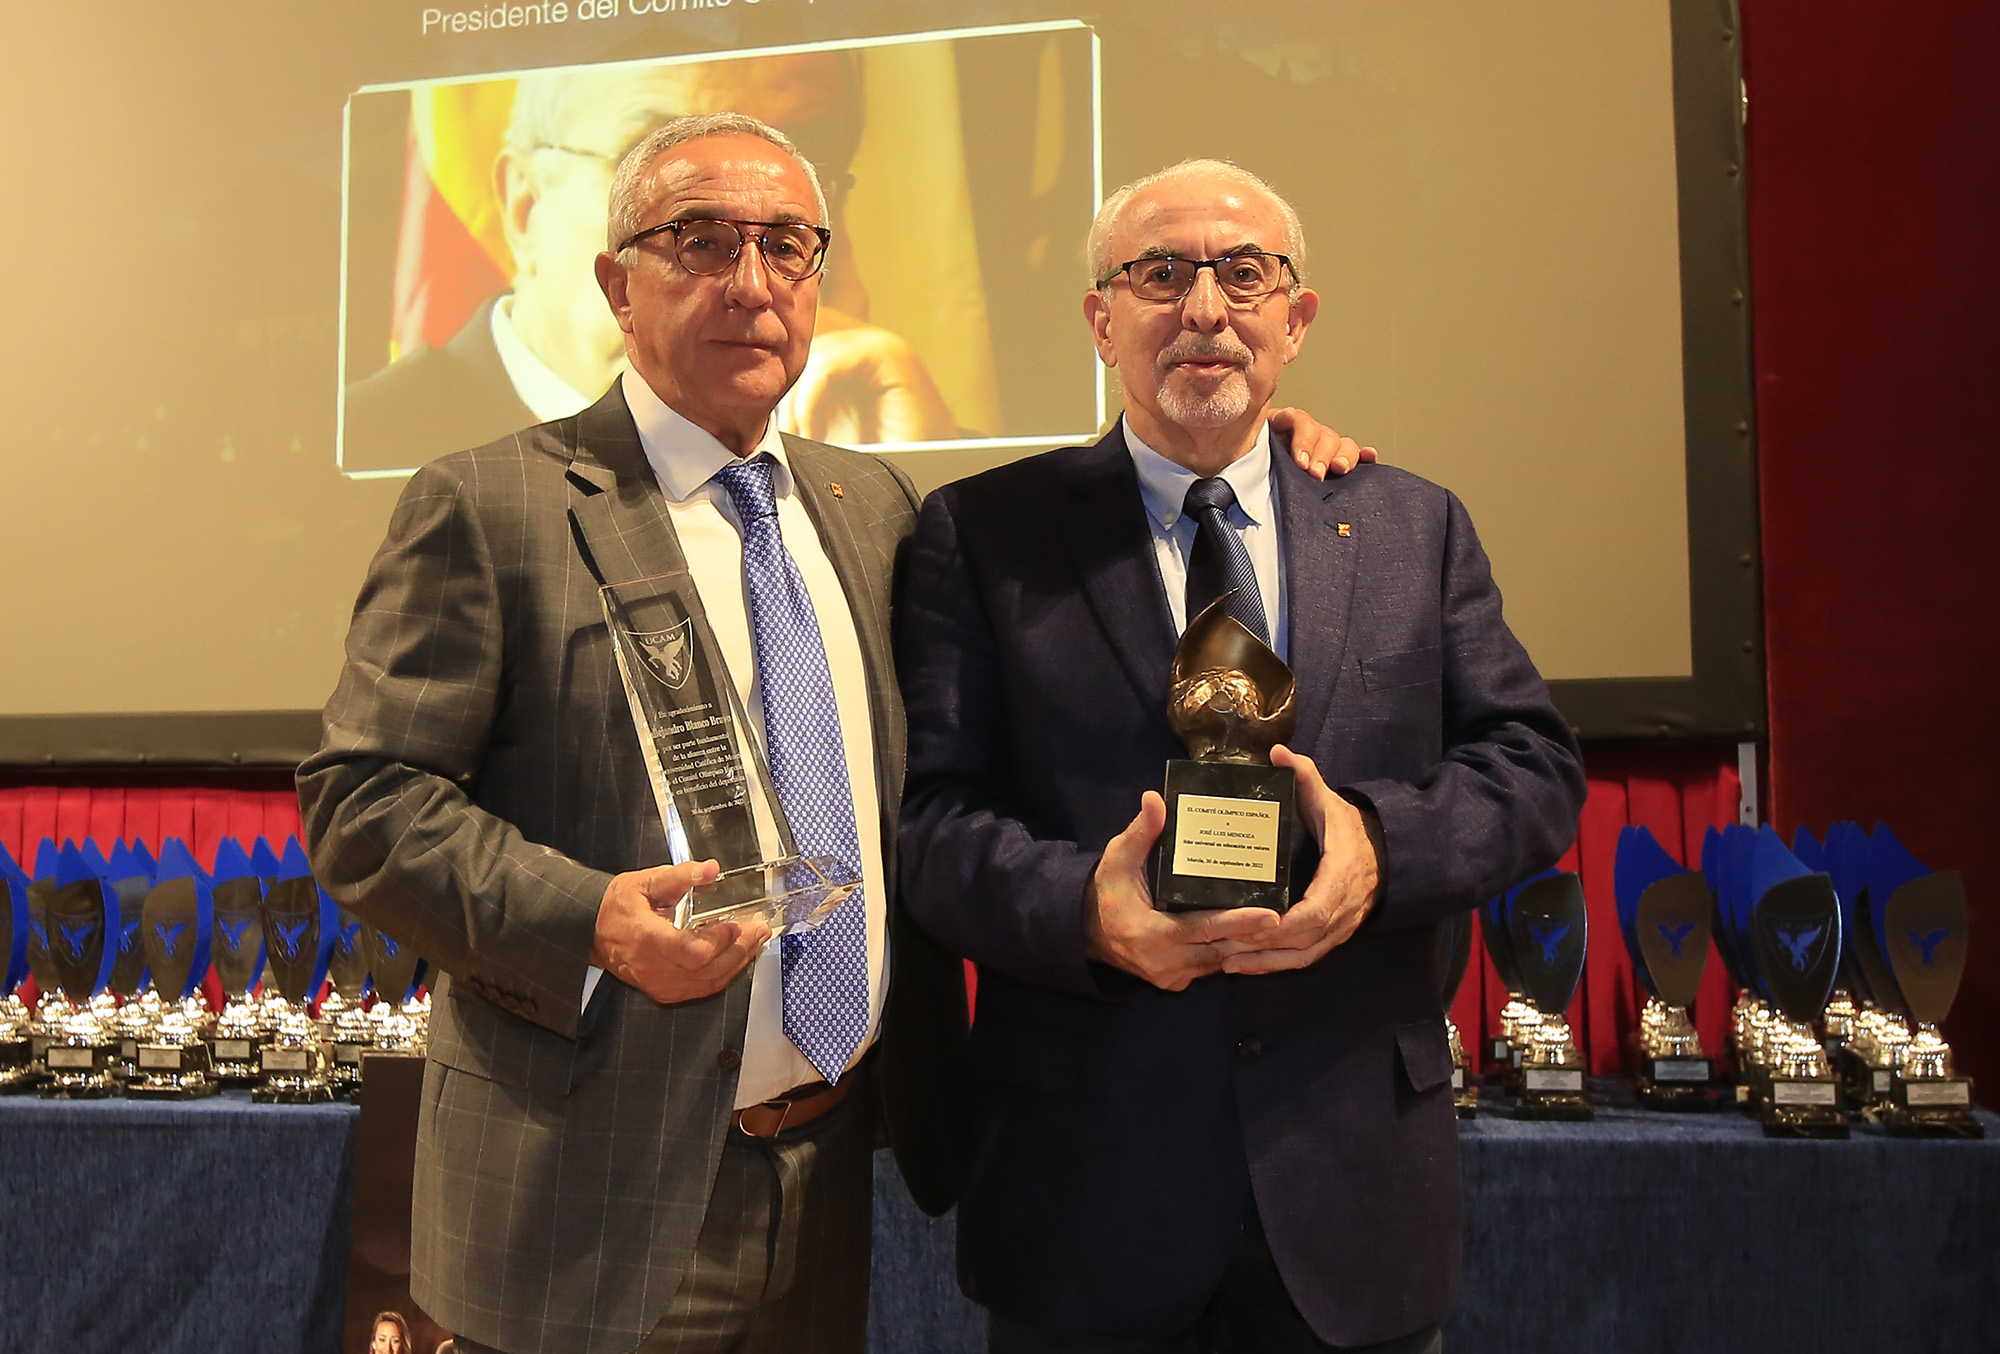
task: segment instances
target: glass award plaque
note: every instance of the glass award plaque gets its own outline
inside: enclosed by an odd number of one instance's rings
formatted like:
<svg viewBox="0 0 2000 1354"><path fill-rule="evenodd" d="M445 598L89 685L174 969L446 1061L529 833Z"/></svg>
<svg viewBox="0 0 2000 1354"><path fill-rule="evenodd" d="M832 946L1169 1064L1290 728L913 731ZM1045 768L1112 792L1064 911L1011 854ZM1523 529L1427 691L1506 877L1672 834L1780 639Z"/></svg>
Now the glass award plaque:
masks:
<svg viewBox="0 0 2000 1354"><path fill-rule="evenodd" d="M1224 609L1227 593L1188 622L1169 671L1167 720L1193 757L1167 763L1163 792L1167 814L1157 851L1153 884L1154 905L1165 912L1261 906L1283 914L1289 907L1289 866L1296 835L1296 773L1270 765L1269 749L1291 737L1295 719L1295 686L1291 670L1270 648Z"/></svg>
<svg viewBox="0 0 2000 1354"><path fill-rule="evenodd" d="M671 841L685 846L685 860L717 860L720 877L689 892L676 906L670 920L680 928L763 917L774 936L814 927L861 885L857 871L832 857L801 857L758 741L697 598L692 576L682 571L599 589L609 634L661 820Z"/></svg>

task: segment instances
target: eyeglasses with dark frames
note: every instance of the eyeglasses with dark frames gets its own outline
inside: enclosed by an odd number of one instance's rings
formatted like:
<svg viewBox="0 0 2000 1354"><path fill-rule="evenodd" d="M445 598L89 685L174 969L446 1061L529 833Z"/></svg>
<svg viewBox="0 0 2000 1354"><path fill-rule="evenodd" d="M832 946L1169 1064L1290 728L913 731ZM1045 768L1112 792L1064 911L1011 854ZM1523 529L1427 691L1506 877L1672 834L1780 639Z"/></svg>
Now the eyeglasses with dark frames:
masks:
<svg viewBox="0 0 2000 1354"><path fill-rule="evenodd" d="M1170 256L1146 257L1121 264L1098 280L1098 288L1107 287L1123 273L1135 298L1152 302L1179 302L1193 289L1201 269L1211 269L1225 297L1234 302L1250 304L1288 285L1287 274L1295 284L1298 276L1288 255L1246 250L1213 259L1193 259Z"/></svg>
<svg viewBox="0 0 2000 1354"><path fill-rule="evenodd" d="M754 240L767 267L777 276L796 282L810 278L822 268L832 234L827 228L803 223L756 222L697 218L665 222L635 233L613 251L619 254L645 241L663 235L671 235L676 261L689 273L703 277L718 274L732 267L748 239Z"/></svg>

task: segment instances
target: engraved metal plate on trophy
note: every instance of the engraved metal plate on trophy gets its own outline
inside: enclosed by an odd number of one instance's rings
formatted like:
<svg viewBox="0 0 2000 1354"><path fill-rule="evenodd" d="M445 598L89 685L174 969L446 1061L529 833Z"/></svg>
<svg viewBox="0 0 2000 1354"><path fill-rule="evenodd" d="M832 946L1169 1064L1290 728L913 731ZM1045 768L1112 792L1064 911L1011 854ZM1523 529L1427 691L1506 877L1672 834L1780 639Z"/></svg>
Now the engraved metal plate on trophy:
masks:
<svg viewBox="0 0 2000 1354"><path fill-rule="evenodd" d="M1188 623L1169 670L1167 721L1193 758L1168 762L1163 788L1167 816L1156 853L1152 893L1156 908L1171 911L1260 906L1281 913L1289 909L1290 861L1297 835L1296 773L1270 765L1270 749L1291 736L1295 719L1295 683L1290 669L1266 644L1225 610L1226 593Z"/></svg>
<svg viewBox="0 0 2000 1354"><path fill-rule="evenodd" d="M763 918L774 936L815 926L860 888L859 862L800 855L753 729L701 608L691 575L676 573L602 587L600 595L613 649L661 821L670 840L686 844L686 860L716 860L720 877L688 892L670 918L677 927Z"/></svg>
<svg viewBox="0 0 2000 1354"><path fill-rule="evenodd" d="M1768 1137L1841 1138L1849 1134L1840 1103L1838 1082L1813 1027L1831 996L1841 954L1841 913L1830 875L1808 871L1768 827L1759 832L1752 859L1751 894L1756 898L1749 927L1752 950L1777 1019L1762 1036L1766 1094L1758 1113Z"/></svg>

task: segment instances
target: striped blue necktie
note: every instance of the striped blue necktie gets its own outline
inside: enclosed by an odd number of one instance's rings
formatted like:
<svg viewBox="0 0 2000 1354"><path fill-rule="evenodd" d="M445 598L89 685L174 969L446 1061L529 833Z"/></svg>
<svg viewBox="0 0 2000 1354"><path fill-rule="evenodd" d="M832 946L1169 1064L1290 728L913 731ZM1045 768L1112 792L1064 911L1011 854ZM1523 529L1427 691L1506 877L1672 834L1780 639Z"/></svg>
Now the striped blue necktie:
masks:
<svg viewBox="0 0 2000 1354"><path fill-rule="evenodd" d="M1189 624L1220 596L1229 595L1224 609L1268 646L1270 637L1256 574L1237 529L1228 521L1227 512L1238 501L1228 481L1218 477L1197 480L1187 491L1182 511L1197 522L1197 535L1189 556L1185 600L1185 624Z"/></svg>
<svg viewBox="0 0 2000 1354"><path fill-rule="evenodd" d="M861 859L850 783L833 684L818 622L802 576L782 540L772 485L773 459L761 454L723 467L714 477L730 495L743 535L743 570L748 590L758 678L762 689L766 751L776 791L802 856L833 855L860 875ZM869 1007L865 904L860 887L812 932L782 936L783 1031L827 1082L836 1082L866 1035Z"/></svg>

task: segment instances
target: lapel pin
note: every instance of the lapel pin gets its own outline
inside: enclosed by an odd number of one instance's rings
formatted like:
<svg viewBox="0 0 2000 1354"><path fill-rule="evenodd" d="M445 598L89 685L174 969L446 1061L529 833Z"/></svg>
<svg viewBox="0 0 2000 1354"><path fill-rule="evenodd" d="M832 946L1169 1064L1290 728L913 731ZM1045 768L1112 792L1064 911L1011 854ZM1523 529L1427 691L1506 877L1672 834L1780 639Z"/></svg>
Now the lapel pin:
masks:
<svg viewBox="0 0 2000 1354"><path fill-rule="evenodd" d="M829 482L829 490L835 498L844 498L844 491L841 485L837 482Z"/></svg>
<svg viewBox="0 0 2000 1354"><path fill-rule="evenodd" d="M1337 524L1337 535L1344 538L1352 536L1351 523L1341 522Z"/></svg>

